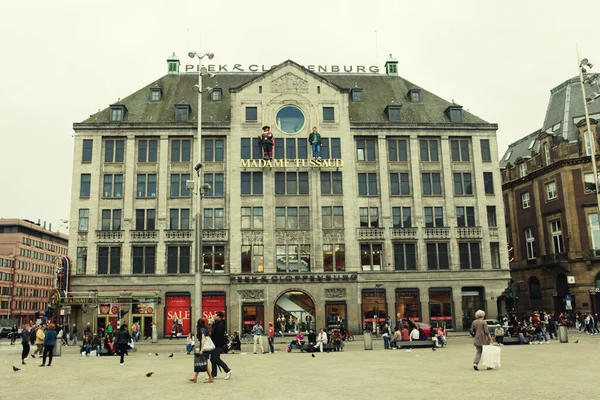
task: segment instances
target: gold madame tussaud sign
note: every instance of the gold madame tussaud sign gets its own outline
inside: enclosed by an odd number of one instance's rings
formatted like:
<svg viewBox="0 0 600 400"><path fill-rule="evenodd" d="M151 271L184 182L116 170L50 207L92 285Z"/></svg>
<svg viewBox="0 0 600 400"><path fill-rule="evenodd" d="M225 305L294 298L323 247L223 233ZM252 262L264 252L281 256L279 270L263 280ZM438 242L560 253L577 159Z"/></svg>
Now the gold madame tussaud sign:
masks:
<svg viewBox="0 0 600 400"><path fill-rule="evenodd" d="M343 159L266 159L268 160L260 159L255 159L253 160L240 160L242 168L253 167L281 167L285 168L292 167L311 167L315 168L328 167L338 168L343 167Z"/></svg>

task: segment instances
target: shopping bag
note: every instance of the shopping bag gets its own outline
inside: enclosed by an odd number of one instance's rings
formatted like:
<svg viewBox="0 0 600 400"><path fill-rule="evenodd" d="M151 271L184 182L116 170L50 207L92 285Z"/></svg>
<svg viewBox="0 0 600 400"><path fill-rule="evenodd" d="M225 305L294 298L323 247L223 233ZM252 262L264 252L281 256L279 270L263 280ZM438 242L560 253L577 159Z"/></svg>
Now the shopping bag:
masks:
<svg viewBox="0 0 600 400"><path fill-rule="evenodd" d="M206 336L205 339L205 343L203 348L203 352L209 352L215 350L215 346L212 340L209 336Z"/></svg>
<svg viewBox="0 0 600 400"><path fill-rule="evenodd" d="M501 348L491 345L484 345L482 353L481 362L482 365L488 368L497 368L501 366Z"/></svg>
<svg viewBox="0 0 600 400"><path fill-rule="evenodd" d="M200 354L201 353L194 353L194 372L203 372L207 371L207 367L209 359L209 355L204 353Z"/></svg>

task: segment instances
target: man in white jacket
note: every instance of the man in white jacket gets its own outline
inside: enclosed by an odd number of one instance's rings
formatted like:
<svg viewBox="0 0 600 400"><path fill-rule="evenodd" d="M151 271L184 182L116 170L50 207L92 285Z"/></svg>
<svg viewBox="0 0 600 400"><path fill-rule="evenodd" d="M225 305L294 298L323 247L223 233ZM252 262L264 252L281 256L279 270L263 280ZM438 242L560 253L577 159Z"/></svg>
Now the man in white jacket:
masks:
<svg viewBox="0 0 600 400"><path fill-rule="evenodd" d="M316 345L319 349L320 352L323 352L323 345L327 344L328 341L327 334L324 330L325 329L321 328L317 338Z"/></svg>

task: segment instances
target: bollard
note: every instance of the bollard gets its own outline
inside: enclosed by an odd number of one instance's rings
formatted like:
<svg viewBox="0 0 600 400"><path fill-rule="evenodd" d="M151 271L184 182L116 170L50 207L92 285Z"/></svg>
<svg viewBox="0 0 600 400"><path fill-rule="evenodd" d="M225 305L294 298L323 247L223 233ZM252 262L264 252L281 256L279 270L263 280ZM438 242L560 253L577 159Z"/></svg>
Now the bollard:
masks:
<svg viewBox="0 0 600 400"><path fill-rule="evenodd" d="M371 332L369 332L365 331L363 335L364 339L364 350L371 350L373 349L372 336Z"/></svg>
<svg viewBox="0 0 600 400"><path fill-rule="evenodd" d="M560 325L558 331L558 335L560 343L568 343L568 332L566 326Z"/></svg>
<svg viewBox="0 0 600 400"><path fill-rule="evenodd" d="M56 344L54 347L53 352L53 356L56 357L61 356L62 344L62 339L58 339L56 340Z"/></svg>

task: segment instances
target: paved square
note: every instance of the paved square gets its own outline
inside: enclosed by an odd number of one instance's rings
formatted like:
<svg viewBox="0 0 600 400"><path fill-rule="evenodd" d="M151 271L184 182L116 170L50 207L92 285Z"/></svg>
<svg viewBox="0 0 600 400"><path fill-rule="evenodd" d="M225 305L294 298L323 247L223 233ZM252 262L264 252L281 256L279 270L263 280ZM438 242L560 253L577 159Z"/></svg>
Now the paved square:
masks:
<svg viewBox="0 0 600 400"><path fill-rule="evenodd" d="M62 357L55 357L52 368L38 368L40 358L30 359L25 367L20 365L20 345L10 346L7 340L0 341L0 368L3 372L0 387L1 398L16 398L34 393L43 394L44 399L106 399L109 395L127 399L178 399L207 394L212 398L229 399L302 399L325 398L333 399L380 398L384 396L418 399L462 399L467 398L506 399L526 395L545 399L584 398L600 398L600 390L597 385L597 362L600 337L570 332L570 344L560 344L555 340L549 345L503 346L502 351L502 369L475 372L471 367L474 353L470 337L449 337L449 347L435 351L426 349L382 351L383 341L374 341L375 351L363 351L363 341L351 342L342 353L317 354L285 353L283 343L275 345L280 351L273 355L253 355L251 345L242 345L245 355L237 354L222 356L233 372L230 380L224 382L222 373L214 384L190 383L185 380L192 376L192 356L185 355L185 343L165 340L158 344L141 344L138 351L127 358L125 366L119 366L119 357L80 357L74 347L63 348ZM11 370L13 365L23 369L15 373ZM144 377L147 372L155 372L151 378ZM173 358L166 357L172 352L176 353Z"/></svg>

